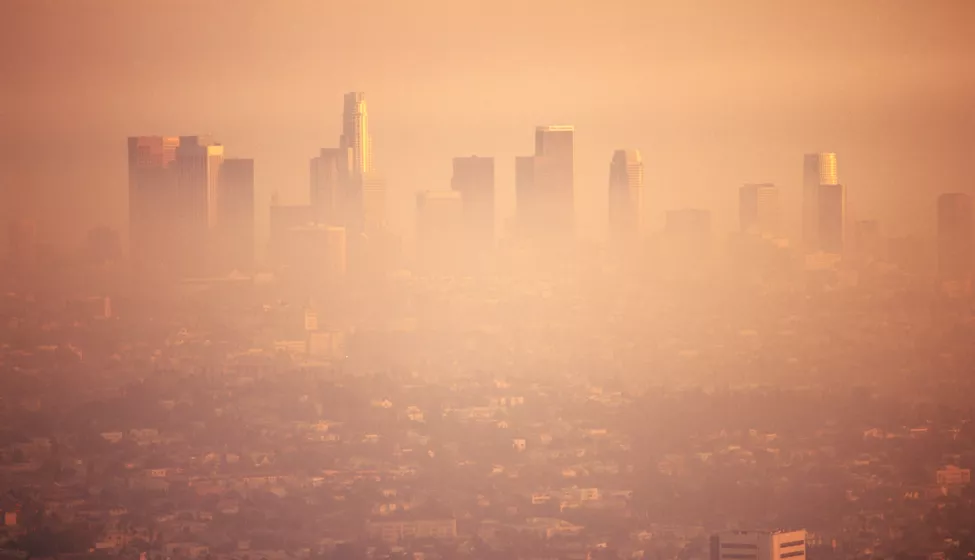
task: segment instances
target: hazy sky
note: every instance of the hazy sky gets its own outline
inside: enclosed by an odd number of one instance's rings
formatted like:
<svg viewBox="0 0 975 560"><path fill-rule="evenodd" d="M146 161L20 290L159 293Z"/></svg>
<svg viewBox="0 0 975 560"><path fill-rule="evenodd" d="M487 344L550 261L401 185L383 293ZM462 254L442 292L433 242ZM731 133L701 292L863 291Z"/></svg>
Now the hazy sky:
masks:
<svg viewBox="0 0 975 560"><path fill-rule="evenodd" d="M576 201L581 233L600 236L605 228L608 165L614 148L633 147L643 151L650 218L656 221L668 207L694 206L712 208L719 230L735 228L737 187L744 182L775 182L786 190L787 217L796 217L803 151L837 151L841 181L848 185L856 217L880 219L888 233L927 232L933 223L934 199L939 191L975 190L975 2L967 0L666 1L496 0L172 0L165 2L122 0L1 0L0 9L0 167L4 206L18 215L34 215L47 239L67 239L98 223L126 229L126 135L213 133L230 155L256 158L259 222L266 223L266 204L275 190L285 202L307 199L308 158L338 141L343 91L367 91L377 167L389 177L391 226L404 233L412 227L415 190L448 187L452 155L495 155L499 209L504 217L514 210L513 156L531 153L535 124L576 124Z"/></svg>

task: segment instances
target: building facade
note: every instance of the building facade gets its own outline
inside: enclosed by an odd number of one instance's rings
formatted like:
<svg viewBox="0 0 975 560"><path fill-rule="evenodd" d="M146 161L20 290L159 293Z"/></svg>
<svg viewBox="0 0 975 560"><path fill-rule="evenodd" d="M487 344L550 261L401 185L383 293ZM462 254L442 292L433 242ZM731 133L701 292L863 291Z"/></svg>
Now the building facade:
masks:
<svg viewBox="0 0 975 560"><path fill-rule="evenodd" d="M820 200L820 185L834 185L839 184L837 168L837 155L833 153L819 153L805 154L803 172L802 235L804 246L811 251L816 251L820 247L818 237L820 222L818 215Z"/></svg>
<svg viewBox="0 0 975 560"><path fill-rule="evenodd" d="M641 232L643 211L643 192L644 168L640 152L634 149L626 150L621 149L615 151L610 166L610 173L608 199L608 221L610 234L617 240L637 238Z"/></svg>

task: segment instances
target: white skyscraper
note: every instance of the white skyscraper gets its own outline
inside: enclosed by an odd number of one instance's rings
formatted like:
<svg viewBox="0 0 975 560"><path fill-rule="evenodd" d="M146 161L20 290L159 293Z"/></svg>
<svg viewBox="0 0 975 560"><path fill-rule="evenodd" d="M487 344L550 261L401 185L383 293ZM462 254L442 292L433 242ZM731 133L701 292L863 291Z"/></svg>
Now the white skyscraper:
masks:
<svg viewBox="0 0 975 560"><path fill-rule="evenodd" d="M340 142L340 147L352 150L353 167L351 175L358 177L368 173L372 170L372 145L368 125L368 115L365 94L361 92L351 92L344 95L343 130Z"/></svg>

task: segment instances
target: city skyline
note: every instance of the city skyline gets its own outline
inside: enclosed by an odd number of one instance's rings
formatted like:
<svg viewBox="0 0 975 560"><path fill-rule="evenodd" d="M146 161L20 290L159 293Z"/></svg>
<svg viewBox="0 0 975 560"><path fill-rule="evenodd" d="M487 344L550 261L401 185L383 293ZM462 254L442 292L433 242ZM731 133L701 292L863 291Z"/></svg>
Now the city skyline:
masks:
<svg viewBox="0 0 975 560"><path fill-rule="evenodd" d="M125 232L125 172L119 168L118 138L155 131L212 131L238 155L262 162L255 168L258 208L276 191L287 204L305 201L306 159L342 131L342 110L332 102L350 88L369 92L369 118L377 165L389 176L390 222L396 231L412 232L414 193L449 181L450 167L435 163L463 153L491 154L496 158L499 223L513 214L514 156L530 152L524 129L545 122L571 122L577 129L578 230L587 238L603 238L606 230L605 160L620 144L640 148L653 173L660 208L712 206L716 231L735 230L737 187L745 182L773 182L783 189L783 208L792 208L802 178L795 168L795 154L827 149L842 154L843 179L857 208L871 208L893 236L914 232L932 237L936 191L972 192L972 185L957 172L970 153L972 116L966 104L975 87L965 56L971 11L954 2L921 9L902 4L828 2L803 25L753 1L733 13L651 3L632 8L630 22L646 18L658 32L649 34L603 15L613 40L588 34L586 20L534 4L513 19L510 6L491 5L483 17L511 33L505 45L484 42L462 13L443 11L433 20L420 19L420 41L393 22L414 20L404 7L391 7L359 35L368 40L324 72L313 72L339 45L357 44L335 21L355 17L358 8L339 6L329 18L318 4L269 8L271 16L256 18L257 3L244 2L230 13L215 6L200 7L198 23L185 30L186 46L159 52L164 30L181 22L176 11L162 6L141 10L113 3L119 24L98 36L93 16L75 7L19 9L9 2L11 33L4 36L36 55L45 72L13 58L7 60L12 111L3 114L11 163L0 171L4 185L22 185L4 206L36 220L43 240L64 242L102 223ZM827 22L845 31L828 46L815 48L812 31ZM71 66L56 56L67 37L75 38ZM678 38L706 27L714 30L691 45ZM70 105L52 101L55 91L78 91ZM756 67L716 64L716 60L757 59ZM398 38L416 50L384 48L385 38ZM211 50L190 52L212 32L217 33ZM612 104L597 96L595 84L614 93ZM661 226L663 210L651 210L648 219ZM259 235L267 235L267 217L258 216ZM435 55L445 43L454 49L445 57ZM75 70L83 60L92 70L84 75ZM205 87L199 77L219 68ZM406 71L412 59L420 61L415 74ZM288 34L277 31L283 22L293 22Z"/></svg>

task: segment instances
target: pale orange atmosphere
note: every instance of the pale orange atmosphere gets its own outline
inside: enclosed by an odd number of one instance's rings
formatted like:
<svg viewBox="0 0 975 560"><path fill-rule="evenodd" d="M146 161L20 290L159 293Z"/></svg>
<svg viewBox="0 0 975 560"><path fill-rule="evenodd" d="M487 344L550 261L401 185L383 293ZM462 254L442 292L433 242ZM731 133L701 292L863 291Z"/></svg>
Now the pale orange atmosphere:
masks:
<svg viewBox="0 0 975 560"><path fill-rule="evenodd" d="M932 233L936 193L974 190L971 171L975 142L975 1L648 1L498 0L256 1L6 0L0 4L0 170L5 208L36 218L41 238L64 241L102 223L125 231L127 135L212 133L233 156L255 157L259 240L265 237L267 203L276 191L284 202L306 198L308 161L320 147L335 145L341 128L341 94L347 91L368 91L377 167L388 177L391 229L410 236L415 192L449 185L451 156L474 154L496 156L499 222L514 211L513 157L531 152L534 125L561 122L576 125L576 212L582 236L599 237L605 232L607 170L614 148L638 148L645 155L648 217L657 225L666 209L684 206L711 208L719 232L734 228L737 187L746 182L774 182L782 186L787 218L797 219L801 153L819 151L838 152L854 215L879 219L889 234Z"/></svg>

